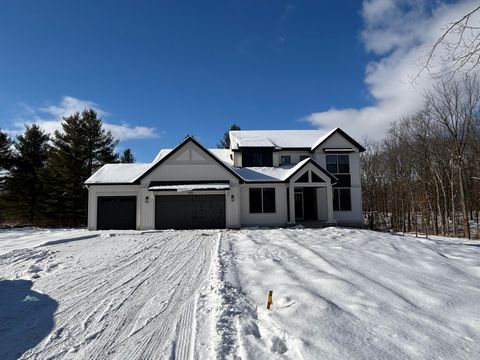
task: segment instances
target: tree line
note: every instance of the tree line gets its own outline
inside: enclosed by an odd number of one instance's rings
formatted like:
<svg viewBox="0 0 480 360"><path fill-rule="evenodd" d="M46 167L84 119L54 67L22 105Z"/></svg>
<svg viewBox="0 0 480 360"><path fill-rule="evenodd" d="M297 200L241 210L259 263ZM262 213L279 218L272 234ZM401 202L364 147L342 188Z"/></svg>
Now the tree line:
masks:
<svg viewBox="0 0 480 360"><path fill-rule="evenodd" d="M0 130L0 223L10 225L76 226L86 225L87 213L87 191L83 182L94 173L98 168L107 163L120 162L130 163L135 161L130 149L126 149L121 156L114 151L118 142L109 131L105 130L101 120L93 109L87 109L82 112L63 118L60 130L55 131L53 135L48 134L35 124L25 126L24 132L12 139L4 132Z"/></svg>
<svg viewBox="0 0 480 360"><path fill-rule="evenodd" d="M476 75L466 75L459 79L439 80L432 89L425 94L422 108L414 114L392 123L385 138L379 141L367 141L367 151L362 154L362 180L364 212L368 226L373 229L407 232L419 232L427 234L473 237L479 238L480 184L480 82Z"/></svg>

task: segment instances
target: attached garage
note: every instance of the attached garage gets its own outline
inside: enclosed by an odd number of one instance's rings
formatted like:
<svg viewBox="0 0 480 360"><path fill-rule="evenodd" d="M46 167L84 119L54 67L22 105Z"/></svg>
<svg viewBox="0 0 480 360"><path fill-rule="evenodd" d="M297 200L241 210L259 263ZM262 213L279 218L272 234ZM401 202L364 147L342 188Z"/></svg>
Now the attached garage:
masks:
<svg viewBox="0 0 480 360"><path fill-rule="evenodd" d="M216 195L159 195L155 196L155 229L204 229L225 228L226 224L225 197L224 193Z"/></svg>
<svg viewBox="0 0 480 360"><path fill-rule="evenodd" d="M102 230L117 230L136 229L136 196L99 196L97 199L97 229Z"/></svg>

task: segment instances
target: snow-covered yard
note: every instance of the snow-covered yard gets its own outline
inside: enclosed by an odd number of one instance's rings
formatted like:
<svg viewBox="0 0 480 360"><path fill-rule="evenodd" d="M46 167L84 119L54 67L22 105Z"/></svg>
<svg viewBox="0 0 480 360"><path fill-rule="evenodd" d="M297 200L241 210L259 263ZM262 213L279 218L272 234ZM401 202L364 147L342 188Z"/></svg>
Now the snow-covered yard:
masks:
<svg viewBox="0 0 480 360"><path fill-rule="evenodd" d="M0 359L12 359L23 353L22 358L119 359L213 359L477 359L480 350L480 242L438 238L434 240L378 233L364 230L328 228L319 230L287 229L246 229L239 231L170 231L108 235L55 245L13 250L0 256ZM267 290L273 290L273 310L266 310Z"/></svg>

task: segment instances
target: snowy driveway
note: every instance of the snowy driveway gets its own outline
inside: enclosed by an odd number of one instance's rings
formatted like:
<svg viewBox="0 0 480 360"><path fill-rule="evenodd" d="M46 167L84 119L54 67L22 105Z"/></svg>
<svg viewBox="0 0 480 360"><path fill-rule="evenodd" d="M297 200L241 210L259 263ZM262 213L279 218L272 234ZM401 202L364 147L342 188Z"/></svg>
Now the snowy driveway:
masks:
<svg viewBox="0 0 480 360"><path fill-rule="evenodd" d="M480 350L480 242L457 239L425 239L352 229L328 228L319 230L296 229L244 229L237 231L168 231L143 234L131 232L111 236L104 232L100 237L47 246L19 249L0 255L0 360L10 360L19 357L23 359L255 359L477 359ZM268 291L273 289L273 309L265 309ZM5 242L10 248L16 244L5 237Z"/></svg>
<svg viewBox="0 0 480 360"><path fill-rule="evenodd" d="M196 295L208 273L218 232L200 231L168 231L141 235L121 235L89 239L52 246L24 249L0 256L0 277L9 280L0 282L0 317L4 320L0 326L0 359L12 359L23 352L23 358L106 359L110 358L135 359L189 358L194 340L194 310ZM34 291L30 290L31 284L28 279L34 280ZM12 301L13 295L20 301Z"/></svg>

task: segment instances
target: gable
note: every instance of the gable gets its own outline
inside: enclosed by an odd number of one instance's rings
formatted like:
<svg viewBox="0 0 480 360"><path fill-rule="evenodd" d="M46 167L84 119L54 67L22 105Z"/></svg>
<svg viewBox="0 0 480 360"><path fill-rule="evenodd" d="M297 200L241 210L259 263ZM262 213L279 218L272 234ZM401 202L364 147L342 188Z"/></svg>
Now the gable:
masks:
<svg viewBox="0 0 480 360"><path fill-rule="evenodd" d="M234 183L238 183L238 176L224 164L194 140L190 138L183 142L140 179L143 186L147 186L152 181L200 181L204 180L217 181L230 181Z"/></svg>
<svg viewBox="0 0 480 360"><path fill-rule="evenodd" d="M322 150L326 148L337 148L346 149L350 148L355 150L354 151L362 152L366 149L362 146L345 132L339 128L338 128L333 131L324 139L311 150L316 151Z"/></svg>
<svg viewBox="0 0 480 360"><path fill-rule="evenodd" d="M334 176L330 174L316 163L311 160L300 169L287 180L293 183L299 182L300 183L322 182L327 183L334 183L338 180Z"/></svg>

